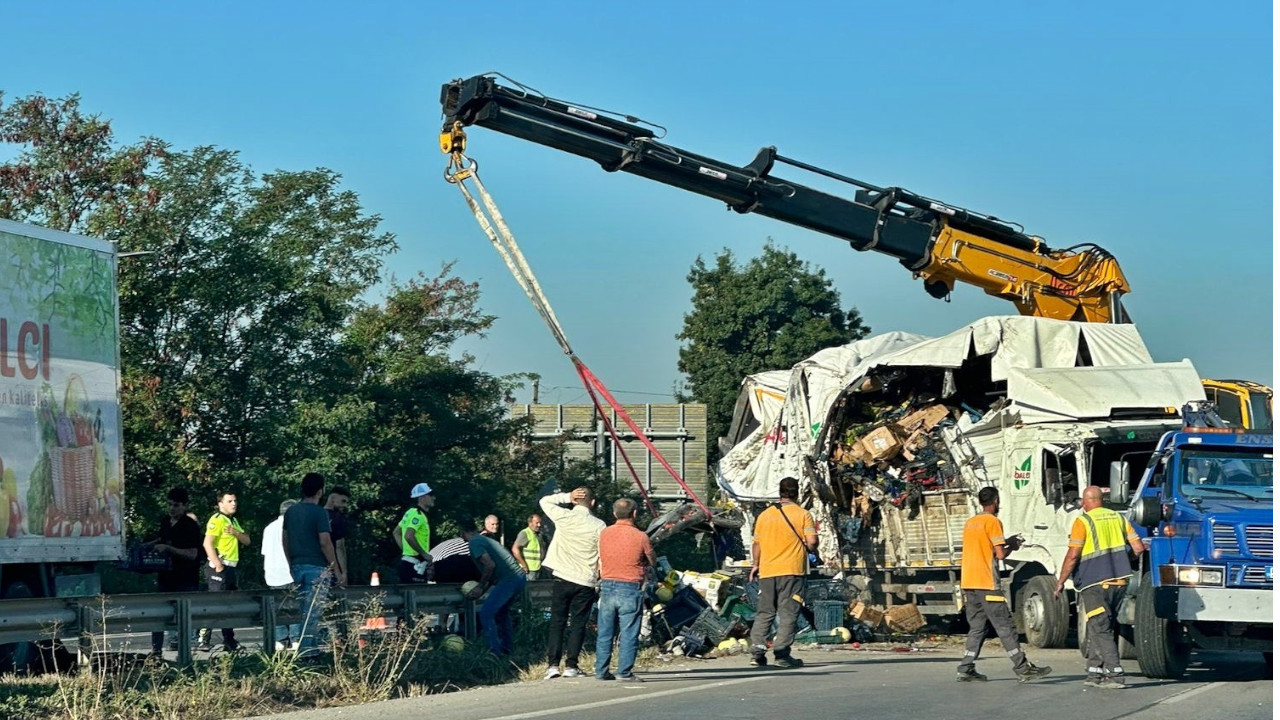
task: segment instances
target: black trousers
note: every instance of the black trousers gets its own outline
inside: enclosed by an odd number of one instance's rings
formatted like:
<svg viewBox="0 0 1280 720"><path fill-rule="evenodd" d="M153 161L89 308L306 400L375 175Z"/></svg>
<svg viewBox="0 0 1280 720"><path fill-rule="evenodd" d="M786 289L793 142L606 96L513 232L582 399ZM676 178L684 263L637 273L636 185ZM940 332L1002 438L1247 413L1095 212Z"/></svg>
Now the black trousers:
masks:
<svg viewBox="0 0 1280 720"><path fill-rule="evenodd" d="M548 664L553 667L558 667L563 656L566 668L578 668L579 657L584 640L585 632L591 609L596 600L596 590L592 587L580 585L556 577L554 581L549 632L547 647L548 655ZM568 631L566 640L566 626Z"/></svg>
<svg viewBox="0 0 1280 720"><path fill-rule="evenodd" d="M178 579L166 574L158 574L157 579L157 591L162 593L175 592L195 592L199 590L198 578L192 574L188 579ZM163 651L165 631L152 631L152 649L157 652Z"/></svg>
<svg viewBox="0 0 1280 720"><path fill-rule="evenodd" d="M237 568L225 565L221 573L216 572L206 564L204 569L209 592L233 591L238 589ZM223 644L229 649L235 646L236 642L233 628L222 628Z"/></svg>
<svg viewBox="0 0 1280 720"><path fill-rule="evenodd" d="M976 590L964 589L963 593L964 605L969 631L966 640L964 656L957 672L964 673L973 671L985 640L988 624L994 629L1014 667L1015 672L1020 674L1027 670L1029 662L1021 649L1016 626L1002 590Z"/></svg>
<svg viewBox="0 0 1280 720"><path fill-rule="evenodd" d="M1077 599L1077 611L1085 613L1087 626L1088 664L1087 671L1090 677L1106 676L1110 677L1123 676L1124 672L1121 666L1117 642L1114 630L1117 613L1127 591L1125 585L1095 585L1081 590Z"/></svg>

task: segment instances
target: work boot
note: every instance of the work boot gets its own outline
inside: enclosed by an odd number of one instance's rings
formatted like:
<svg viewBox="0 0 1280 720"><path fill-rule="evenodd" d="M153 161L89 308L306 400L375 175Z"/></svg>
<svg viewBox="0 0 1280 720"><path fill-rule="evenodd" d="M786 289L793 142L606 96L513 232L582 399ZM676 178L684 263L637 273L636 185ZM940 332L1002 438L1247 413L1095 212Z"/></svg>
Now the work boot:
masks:
<svg viewBox="0 0 1280 720"><path fill-rule="evenodd" d="M1051 671L1051 667L1047 666L1037 666L1032 663L1028 662L1027 669L1018 674L1018 683L1024 683L1040 679L1049 675Z"/></svg>
<svg viewBox="0 0 1280 720"><path fill-rule="evenodd" d="M984 682L988 680L987 676L978 672L974 669L971 668L964 672L957 672L956 682Z"/></svg>
<svg viewBox="0 0 1280 720"><path fill-rule="evenodd" d="M1124 689L1126 686L1123 677L1109 676L1091 676L1083 682L1086 687L1094 687L1102 689Z"/></svg>
<svg viewBox="0 0 1280 720"><path fill-rule="evenodd" d="M780 656L775 656L775 665L784 668L798 668L804 665L803 661L788 654Z"/></svg>
<svg viewBox="0 0 1280 720"><path fill-rule="evenodd" d="M768 662L766 656L762 653L753 653L749 665L756 667L768 667Z"/></svg>

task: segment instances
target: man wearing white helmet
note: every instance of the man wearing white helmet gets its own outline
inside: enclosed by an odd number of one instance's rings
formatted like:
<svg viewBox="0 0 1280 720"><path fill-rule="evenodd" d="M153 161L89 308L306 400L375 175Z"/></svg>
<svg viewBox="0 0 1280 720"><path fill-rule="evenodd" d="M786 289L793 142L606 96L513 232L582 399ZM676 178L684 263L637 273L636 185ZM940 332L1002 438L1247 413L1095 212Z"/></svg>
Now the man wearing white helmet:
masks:
<svg viewBox="0 0 1280 720"><path fill-rule="evenodd" d="M402 558L399 568L399 581L403 583L424 582L431 578L431 557L428 551L430 544L430 526L426 511L434 506L435 498L433 490L426 482L414 486L410 493L411 499L415 500L415 505L407 510L393 533L393 537L397 545L401 548Z"/></svg>

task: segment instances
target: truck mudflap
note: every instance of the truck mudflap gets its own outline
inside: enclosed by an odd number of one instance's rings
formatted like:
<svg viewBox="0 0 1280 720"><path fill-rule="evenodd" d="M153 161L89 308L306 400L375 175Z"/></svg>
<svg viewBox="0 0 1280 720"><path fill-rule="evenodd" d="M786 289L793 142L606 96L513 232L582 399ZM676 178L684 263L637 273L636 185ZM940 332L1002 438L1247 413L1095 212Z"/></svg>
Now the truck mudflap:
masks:
<svg viewBox="0 0 1280 720"><path fill-rule="evenodd" d="M1198 587L1160 587L1158 593L1157 609L1163 617L1170 609L1176 613L1176 619L1180 621L1213 622L1227 622L1247 624L1269 625L1273 623L1273 591L1268 589L1215 588Z"/></svg>

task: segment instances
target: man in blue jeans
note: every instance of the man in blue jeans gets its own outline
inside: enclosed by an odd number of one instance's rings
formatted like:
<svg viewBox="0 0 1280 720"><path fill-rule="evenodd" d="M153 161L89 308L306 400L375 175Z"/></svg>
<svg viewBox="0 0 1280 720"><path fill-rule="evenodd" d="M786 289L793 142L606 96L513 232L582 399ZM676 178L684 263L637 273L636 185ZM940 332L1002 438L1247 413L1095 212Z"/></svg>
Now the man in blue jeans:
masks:
<svg viewBox="0 0 1280 720"><path fill-rule="evenodd" d="M639 641L642 607L642 588L647 570L656 564L656 557L649 537L636 527L637 504L630 498L616 500L613 507L615 524L603 530L600 536L601 585L598 618L595 676L599 680L641 681L633 672ZM618 639L619 650L616 676L608 671L615 637Z"/></svg>
<svg viewBox="0 0 1280 720"><path fill-rule="evenodd" d="M298 649L300 659L313 659L316 653L317 633L324 609L330 577L340 586L345 584L345 578L336 560L328 513L319 503L324 493L324 480L318 473L306 473L301 482L303 499L285 512L282 538L285 552L293 579L298 585L300 608L303 618Z"/></svg>
<svg viewBox="0 0 1280 720"><path fill-rule="evenodd" d="M488 647L494 653L500 655L510 654L514 649L514 631L511 609L517 598L521 595L526 583L524 571L511 554L496 541L480 533L473 518L458 519L461 537L468 543L470 557L480 571L480 583L467 597L473 601L488 593L478 613Z"/></svg>

